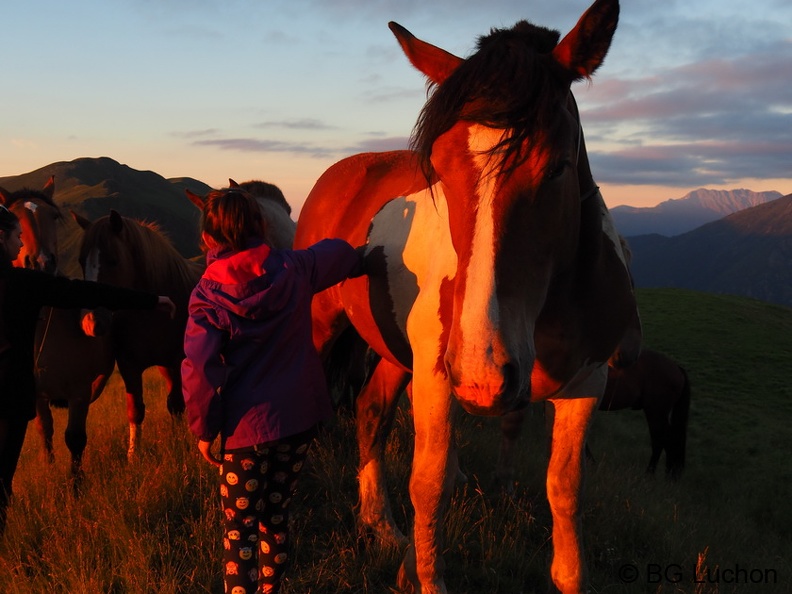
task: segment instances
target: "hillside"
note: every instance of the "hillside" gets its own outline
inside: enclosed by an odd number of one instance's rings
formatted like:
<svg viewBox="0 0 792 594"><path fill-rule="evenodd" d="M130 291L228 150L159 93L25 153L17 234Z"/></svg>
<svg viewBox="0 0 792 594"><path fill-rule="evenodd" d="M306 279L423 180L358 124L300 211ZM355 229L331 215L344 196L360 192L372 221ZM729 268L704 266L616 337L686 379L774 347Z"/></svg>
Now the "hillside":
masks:
<svg viewBox="0 0 792 594"><path fill-rule="evenodd" d="M637 287L678 287L714 293L746 296L792 307L792 194L773 201L741 211L676 237L652 235L627 238L633 253L632 269Z"/></svg>
<svg viewBox="0 0 792 594"><path fill-rule="evenodd" d="M166 179L152 171L138 171L107 157L95 158L82 158L67 162L57 162L26 174L0 178L0 185L11 192L23 188L41 189L51 176L55 176L55 200L64 210L65 220L59 231L59 246L63 272L71 276L80 276L80 272L76 257L82 232L69 215L69 209L92 220L105 215L113 208L123 215L142 220L156 221L183 255L191 258L199 253L198 211L185 195L186 188L203 195L211 189L202 182L189 178Z"/></svg>
<svg viewBox="0 0 792 594"><path fill-rule="evenodd" d="M627 237L640 235L655 234L667 236L675 236L739 211L766 203L782 196L780 192L755 192L743 189L727 191L703 189L698 189L679 199L667 200L654 207L643 208L627 206L617 206L610 210L617 228L622 235Z"/></svg>

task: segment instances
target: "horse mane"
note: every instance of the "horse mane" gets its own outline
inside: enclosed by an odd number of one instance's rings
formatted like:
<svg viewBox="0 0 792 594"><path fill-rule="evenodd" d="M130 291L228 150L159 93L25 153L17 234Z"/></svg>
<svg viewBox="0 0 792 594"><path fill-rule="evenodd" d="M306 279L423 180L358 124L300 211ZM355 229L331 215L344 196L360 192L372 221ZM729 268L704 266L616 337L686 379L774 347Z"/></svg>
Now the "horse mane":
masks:
<svg viewBox="0 0 792 594"><path fill-rule="evenodd" d="M86 232L80 256L81 261L88 255L82 251L90 243L96 245L107 245L114 235L118 235L136 255L134 259L137 277L144 280L143 290L162 291L162 287L177 285L191 291L200 276L200 264L186 258L179 253L167 235L156 222L138 220L122 216L122 231L118 234L113 229L109 217L104 217L94 222Z"/></svg>
<svg viewBox="0 0 792 594"><path fill-rule="evenodd" d="M271 183L259 180L251 180L240 183L239 187L243 189L255 197L270 200L276 203L286 210L287 214L291 215L291 207L279 187Z"/></svg>
<svg viewBox="0 0 792 594"><path fill-rule="evenodd" d="M411 137L410 145L419 155L424 173L429 180L433 171L430 160L432 147L436 139L461 119L494 128L510 129L511 133L492 149L492 153L503 154L502 171L513 170L526 159L528 151L523 149L541 141L547 145L553 156L557 155L560 147L560 135L556 133L561 121L558 115L557 104L568 92L559 68L550 54L557 44L560 36L559 32L521 21L510 29L492 29L489 35L479 37L476 52L461 63L457 69L441 84L434 87L428 100L420 113ZM536 133L542 131L541 137Z"/></svg>
<svg viewBox="0 0 792 594"><path fill-rule="evenodd" d="M49 195L37 190L25 187L7 194L6 199L7 197L6 207L10 209L14 204L33 199L39 200L56 210L56 217L59 219L63 218L62 212L60 208Z"/></svg>

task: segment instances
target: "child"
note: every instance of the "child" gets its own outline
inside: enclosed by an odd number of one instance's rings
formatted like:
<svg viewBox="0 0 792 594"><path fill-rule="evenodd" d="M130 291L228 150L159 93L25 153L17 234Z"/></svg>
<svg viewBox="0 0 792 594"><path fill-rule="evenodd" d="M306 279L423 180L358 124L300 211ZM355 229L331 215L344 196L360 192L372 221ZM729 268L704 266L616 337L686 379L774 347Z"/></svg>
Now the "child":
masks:
<svg viewBox="0 0 792 594"><path fill-rule="evenodd" d="M21 229L18 217L4 205L0 205L0 327L1 331L0 350L0 536L5 528L6 514L12 491L12 482L17 466L29 421L35 418L36 397L34 367L34 340L40 309L45 306L68 308L94 308L102 306L112 309L141 309L158 308L173 316L176 307L169 298L109 285L60 277L40 271L13 267L22 246Z"/></svg>
<svg viewBox="0 0 792 594"><path fill-rule="evenodd" d="M255 199L240 187L211 192L206 198L202 219L202 242L207 255L207 270L191 295L182 369L183 387L190 428L199 439L199 451L210 463L220 466L222 503L225 528L223 570L226 593L278 593L288 557L288 507L318 423L332 416L332 408L319 356L312 343L311 304L313 294L362 272L362 259L351 245L340 239L326 239L305 250L277 250L265 244L262 218ZM211 453L211 444L219 435L222 462Z"/></svg>

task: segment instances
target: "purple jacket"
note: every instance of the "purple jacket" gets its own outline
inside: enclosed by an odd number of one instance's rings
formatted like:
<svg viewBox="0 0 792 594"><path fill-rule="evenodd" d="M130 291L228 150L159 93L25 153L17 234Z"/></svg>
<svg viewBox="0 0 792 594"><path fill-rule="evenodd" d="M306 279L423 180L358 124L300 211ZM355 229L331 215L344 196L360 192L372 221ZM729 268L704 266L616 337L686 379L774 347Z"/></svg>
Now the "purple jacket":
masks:
<svg viewBox="0 0 792 594"><path fill-rule="evenodd" d="M361 258L351 245L340 239L326 239L304 250L276 250L259 241L244 251L210 251L207 255L207 269L191 295L184 344L186 358L182 365L183 390L190 429L200 440L213 441L220 433L227 449L244 448L290 436L309 429L333 413L322 365L312 341L311 305L312 295L361 272Z"/></svg>

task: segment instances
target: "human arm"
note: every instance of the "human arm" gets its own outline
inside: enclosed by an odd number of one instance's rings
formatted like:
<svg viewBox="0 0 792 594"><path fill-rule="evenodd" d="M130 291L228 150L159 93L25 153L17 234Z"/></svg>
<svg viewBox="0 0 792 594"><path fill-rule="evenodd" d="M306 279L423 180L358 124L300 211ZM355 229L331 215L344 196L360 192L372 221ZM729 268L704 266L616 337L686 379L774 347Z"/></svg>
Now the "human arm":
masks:
<svg viewBox="0 0 792 594"><path fill-rule="evenodd" d="M103 307L114 310L119 309L161 309L169 313L175 308L169 298L142 291L101 283L52 275L33 270L15 269L13 273L18 281L26 287L31 300L40 304L62 308L81 308L92 309Z"/></svg>
<svg viewBox="0 0 792 594"><path fill-rule="evenodd" d="M324 239L304 250L300 250L305 256L306 263L309 268L314 292L319 292L348 278L364 274L362 248L355 248L345 241L340 239Z"/></svg>

